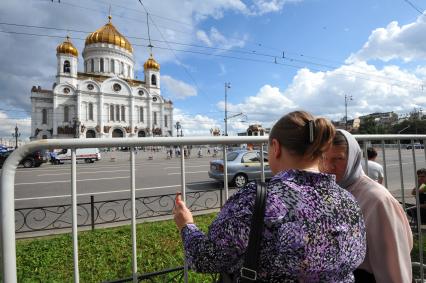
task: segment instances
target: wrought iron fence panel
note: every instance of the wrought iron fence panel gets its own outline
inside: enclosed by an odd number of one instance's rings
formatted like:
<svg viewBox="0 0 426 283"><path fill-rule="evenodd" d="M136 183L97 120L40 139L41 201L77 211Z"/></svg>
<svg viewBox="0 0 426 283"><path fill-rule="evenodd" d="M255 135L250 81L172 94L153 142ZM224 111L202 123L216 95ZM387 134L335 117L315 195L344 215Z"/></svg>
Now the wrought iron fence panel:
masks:
<svg viewBox="0 0 426 283"><path fill-rule="evenodd" d="M72 227L71 204L63 205L39 207L31 207L15 209L15 225L16 233L23 233L71 228ZM77 206L78 227L93 226L103 224L127 221L131 219L131 203L130 199L119 199L115 200L98 201L79 203ZM141 219L154 217L167 216L172 214L175 196L174 194L167 194L163 195L140 197L136 198L136 218ZM207 191L199 191L187 193L187 199L188 207L193 211L200 211L214 209L220 207L220 190L211 190Z"/></svg>
<svg viewBox="0 0 426 283"><path fill-rule="evenodd" d="M138 282L151 282L156 283L179 282L184 282L184 266L178 266L180 267L175 267L167 269L154 272L146 273L138 276ZM126 278L120 279L112 281L107 281L103 283L117 283L130 282L134 279L131 276ZM210 278L209 282L216 282L219 278L219 274L214 273L206 275Z"/></svg>

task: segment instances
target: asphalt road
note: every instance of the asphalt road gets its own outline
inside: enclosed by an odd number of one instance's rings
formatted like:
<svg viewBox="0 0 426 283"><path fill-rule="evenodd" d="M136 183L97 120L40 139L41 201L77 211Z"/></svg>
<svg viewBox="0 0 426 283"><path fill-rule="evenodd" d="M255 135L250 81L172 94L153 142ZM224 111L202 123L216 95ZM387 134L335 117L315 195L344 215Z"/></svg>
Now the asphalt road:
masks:
<svg viewBox="0 0 426 283"><path fill-rule="evenodd" d="M102 160L91 164L77 163L77 185L78 201L87 201L93 194L97 200L110 200L129 197L130 177L129 152L108 152L102 154ZM19 167L15 181L15 204L16 208L70 203L70 190L71 168L70 164L54 165L45 162L41 167L28 169ZM162 152L154 153L153 160L148 160L148 152L139 152L136 156L136 183L137 197L174 193L181 188L180 159L166 159L166 154ZM208 178L209 161L215 158L205 156L201 158L195 157L185 159L186 171L187 190L217 189L224 186ZM398 150L388 149L386 153L388 188L395 196L401 196L401 183L398 156ZM409 192L414 185L413 163L411 150L401 150L405 193L409 197ZM417 168L426 167L424 154L423 150L416 150L416 156ZM383 164L381 151L379 153L378 162Z"/></svg>

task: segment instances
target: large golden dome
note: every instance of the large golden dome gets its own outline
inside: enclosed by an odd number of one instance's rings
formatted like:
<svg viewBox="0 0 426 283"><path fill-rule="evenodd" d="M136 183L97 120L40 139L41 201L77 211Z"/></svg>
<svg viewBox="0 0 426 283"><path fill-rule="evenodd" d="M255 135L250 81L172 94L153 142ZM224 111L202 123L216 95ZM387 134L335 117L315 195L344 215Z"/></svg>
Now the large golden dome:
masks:
<svg viewBox="0 0 426 283"><path fill-rule="evenodd" d="M71 42L69 36L67 36L65 41L59 45L57 47L57 54L68 54L78 57L78 52L74 45Z"/></svg>
<svg viewBox="0 0 426 283"><path fill-rule="evenodd" d="M109 22L99 29L92 33L88 35L85 41L86 46L90 44L97 43L107 43L116 45L125 49L132 53L133 49L129 41L121 34L116 29L111 22L111 16L109 16Z"/></svg>
<svg viewBox="0 0 426 283"><path fill-rule="evenodd" d="M152 55L153 54L151 54L149 59L144 63L144 70L151 69L153 69L159 71L160 69L160 64L156 62Z"/></svg>

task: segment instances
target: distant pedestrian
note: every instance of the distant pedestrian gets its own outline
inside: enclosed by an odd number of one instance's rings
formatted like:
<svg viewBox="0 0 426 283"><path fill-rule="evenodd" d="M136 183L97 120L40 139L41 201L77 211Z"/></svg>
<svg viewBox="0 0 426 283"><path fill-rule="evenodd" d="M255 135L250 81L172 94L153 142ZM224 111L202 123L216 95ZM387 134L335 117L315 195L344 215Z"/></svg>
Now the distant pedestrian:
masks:
<svg viewBox="0 0 426 283"><path fill-rule="evenodd" d="M373 147L369 147L367 150L368 163L368 177L369 177L380 184L383 184L384 172L384 170L381 164L380 164L375 161L377 157L377 152ZM365 162L362 162L362 167L365 173L367 171L365 168Z"/></svg>

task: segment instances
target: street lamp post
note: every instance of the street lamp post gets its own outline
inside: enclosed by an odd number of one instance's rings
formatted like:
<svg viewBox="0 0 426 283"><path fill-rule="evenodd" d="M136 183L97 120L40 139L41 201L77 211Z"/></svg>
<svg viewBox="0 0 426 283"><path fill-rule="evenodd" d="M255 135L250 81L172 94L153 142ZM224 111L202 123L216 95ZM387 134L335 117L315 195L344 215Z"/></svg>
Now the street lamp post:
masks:
<svg viewBox="0 0 426 283"><path fill-rule="evenodd" d="M180 136L183 137L182 126L180 122L178 121L177 121L175 126L176 130L176 136L179 137L179 128L181 132L180 131Z"/></svg>
<svg viewBox="0 0 426 283"><path fill-rule="evenodd" d="M352 95L349 95L349 97L346 93L345 95L345 130L348 130L348 126L347 123L348 119L347 114L347 108L348 102L349 100L353 100L352 97Z"/></svg>
<svg viewBox="0 0 426 283"><path fill-rule="evenodd" d="M224 118L225 122L225 136L228 136L227 127L228 120L227 113L227 92L228 88L231 88L231 86L230 82L225 82L225 120Z"/></svg>
<svg viewBox="0 0 426 283"><path fill-rule="evenodd" d="M74 117L73 120L74 136L74 138L79 138L80 136L80 127L81 123L77 117Z"/></svg>
<svg viewBox="0 0 426 283"><path fill-rule="evenodd" d="M18 132L18 128L16 123L15 129L15 133L13 134L12 132L12 135L15 139L15 149L19 148L18 147L18 138L20 137L21 133Z"/></svg>

